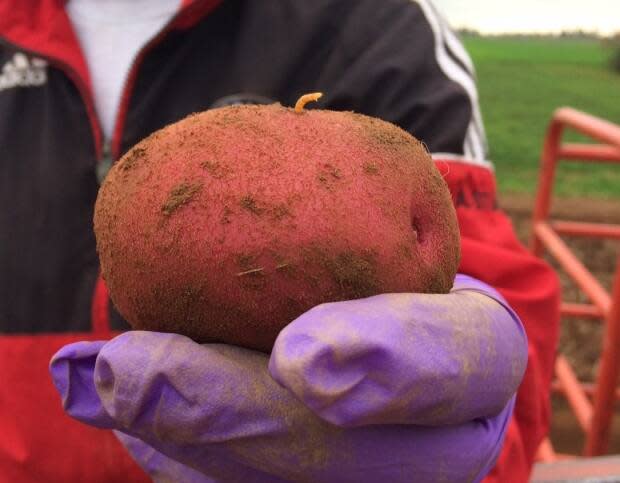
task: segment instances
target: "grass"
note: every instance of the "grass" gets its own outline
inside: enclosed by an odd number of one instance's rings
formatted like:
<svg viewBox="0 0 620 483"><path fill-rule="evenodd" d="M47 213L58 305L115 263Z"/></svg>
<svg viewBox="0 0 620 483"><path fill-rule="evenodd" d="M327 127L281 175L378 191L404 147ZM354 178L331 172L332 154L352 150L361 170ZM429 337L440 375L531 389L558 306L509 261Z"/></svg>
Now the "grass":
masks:
<svg viewBox="0 0 620 483"><path fill-rule="evenodd" d="M476 66L481 106L490 148L490 157L496 168L500 193L534 193L536 189L540 152L546 128L554 109L563 106L570 106L620 124L620 74L612 72L608 65L609 52L596 40L590 40L464 37L464 42ZM561 196L620 198L620 165L589 165L565 162L560 164L555 192ZM573 133L568 133L567 140L583 139Z"/></svg>

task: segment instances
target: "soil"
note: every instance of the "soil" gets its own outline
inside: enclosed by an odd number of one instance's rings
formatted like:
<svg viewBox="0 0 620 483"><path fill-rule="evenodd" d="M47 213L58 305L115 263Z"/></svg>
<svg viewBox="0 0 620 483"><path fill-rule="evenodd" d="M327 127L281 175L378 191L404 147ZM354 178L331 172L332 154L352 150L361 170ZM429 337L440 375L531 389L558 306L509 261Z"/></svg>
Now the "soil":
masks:
<svg viewBox="0 0 620 483"><path fill-rule="evenodd" d="M594 381L597 370L597 363L600 352L602 331L602 325L594 320L570 318L562 319L559 351L566 356L573 367L578 378L583 381ZM577 256L607 290L611 290L612 279L620 251L619 241L564 236L564 240ZM620 224L620 200L600 200L575 198L556 200L552 208L551 217L555 219ZM576 453L581 451L583 444L582 434L564 399L558 395L553 397L553 412L552 439L557 451ZM530 238L531 214L535 199L529 196L503 195L500 199L500 205L512 219L517 235L526 246ZM550 257L545 257L558 272L562 283L563 301L588 302L585 297L570 279ZM620 405L618 403L610 448L610 452L620 453Z"/></svg>
<svg viewBox="0 0 620 483"><path fill-rule="evenodd" d="M192 183L184 182L172 189L166 201L162 206L161 210L165 216L169 216L180 207L190 202L196 194L202 187L202 183Z"/></svg>

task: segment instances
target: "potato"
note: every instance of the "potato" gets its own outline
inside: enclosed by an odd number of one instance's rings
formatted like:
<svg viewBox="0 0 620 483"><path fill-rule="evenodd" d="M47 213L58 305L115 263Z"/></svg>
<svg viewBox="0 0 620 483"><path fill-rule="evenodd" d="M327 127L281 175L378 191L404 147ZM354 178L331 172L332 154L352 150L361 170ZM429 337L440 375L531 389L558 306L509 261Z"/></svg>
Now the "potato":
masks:
<svg viewBox="0 0 620 483"><path fill-rule="evenodd" d="M135 146L112 168L100 190L96 204L94 222L102 272L116 307L135 329L183 333L198 342L223 342L269 352L280 330L304 312L320 303L366 297L380 293L407 292L444 293L450 290L459 260L459 232L449 190L422 143L393 124L351 112L293 109L272 105L226 107L195 114L160 130Z"/></svg>

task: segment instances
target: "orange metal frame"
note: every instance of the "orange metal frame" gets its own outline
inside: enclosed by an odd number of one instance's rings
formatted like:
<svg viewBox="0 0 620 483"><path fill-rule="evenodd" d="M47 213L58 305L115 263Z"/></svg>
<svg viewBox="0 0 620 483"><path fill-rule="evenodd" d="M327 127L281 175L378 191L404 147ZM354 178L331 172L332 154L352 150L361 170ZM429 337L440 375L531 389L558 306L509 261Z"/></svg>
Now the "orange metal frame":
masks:
<svg viewBox="0 0 620 483"><path fill-rule="evenodd" d="M531 251L540 257L545 249L555 258L566 272L589 299L589 304L561 303L561 315L603 320L604 324L603 344L596 384L584 384L579 382L571 366L564 356L558 355L555 368L556 380L555 387L565 395L586 438L583 454L588 457L606 453L615 402L619 397L620 391L617 387L620 364L620 257L619 253L611 294L607 291L565 244L560 235L620 239L620 225L598 224L567 221L550 221L549 214L556 166L559 160L570 160L584 162L620 163L620 126L570 108L561 108L555 112L548 128L542 152L540 175L532 226ZM573 129L594 139L598 144L561 143L562 134L566 128ZM554 460L556 456L550 443L547 439L539 450L539 457L545 460Z"/></svg>

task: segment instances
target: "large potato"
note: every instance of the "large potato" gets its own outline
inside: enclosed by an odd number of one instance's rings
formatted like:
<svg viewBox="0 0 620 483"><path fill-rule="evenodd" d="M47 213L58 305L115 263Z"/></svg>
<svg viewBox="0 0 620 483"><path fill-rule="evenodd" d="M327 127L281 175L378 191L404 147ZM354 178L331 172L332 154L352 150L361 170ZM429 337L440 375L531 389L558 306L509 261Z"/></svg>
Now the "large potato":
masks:
<svg viewBox="0 0 620 483"><path fill-rule="evenodd" d="M421 143L395 125L359 114L318 110L300 111L273 105L227 107L192 115L157 132L134 147L112 168L98 195L94 223L102 270L114 304L134 328L182 333L199 342L219 341L269 352L279 331L303 312L320 303L365 297L388 292L448 292L459 262L459 238L456 217L447 186Z"/></svg>

